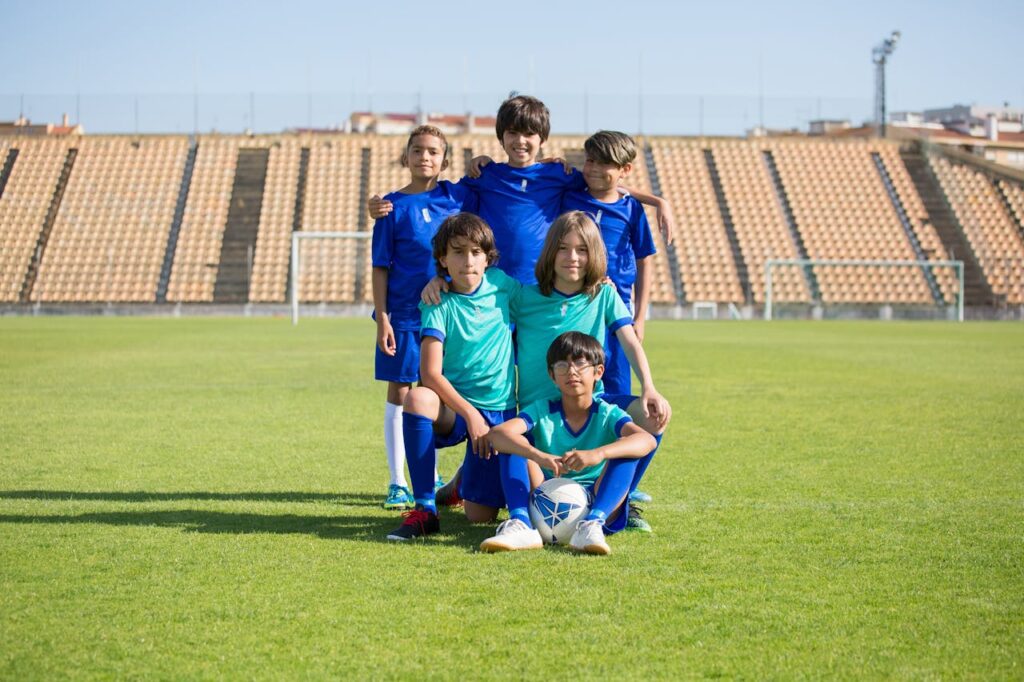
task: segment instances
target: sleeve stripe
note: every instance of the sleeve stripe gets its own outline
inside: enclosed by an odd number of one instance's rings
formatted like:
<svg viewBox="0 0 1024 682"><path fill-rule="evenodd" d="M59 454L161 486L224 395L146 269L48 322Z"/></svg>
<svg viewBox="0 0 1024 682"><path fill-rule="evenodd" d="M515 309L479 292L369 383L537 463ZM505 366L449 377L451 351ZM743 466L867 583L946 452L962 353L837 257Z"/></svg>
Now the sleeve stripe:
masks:
<svg viewBox="0 0 1024 682"><path fill-rule="evenodd" d="M532 431L535 425L530 415L525 412L522 412L517 415L517 418L522 419L526 424L528 431Z"/></svg>
<svg viewBox="0 0 1024 682"><path fill-rule="evenodd" d="M633 321L631 317L625 317L617 320L609 326L609 332L614 333L619 329L627 325L631 325Z"/></svg>
<svg viewBox="0 0 1024 682"><path fill-rule="evenodd" d="M436 338L443 343L446 339L446 335L441 331L437 329L431 328L423 328L421 331L421 339L424 337L431 337Z"/></svg>
<svg viewBox="0 0 1024 682"><path fill-rule="evenodd" d="M633 420L627 415L625 415L616 422L615 427L615 432L617 437L621 437L622 433L621 434L622 430L627 423L631 423Z"/></svg>

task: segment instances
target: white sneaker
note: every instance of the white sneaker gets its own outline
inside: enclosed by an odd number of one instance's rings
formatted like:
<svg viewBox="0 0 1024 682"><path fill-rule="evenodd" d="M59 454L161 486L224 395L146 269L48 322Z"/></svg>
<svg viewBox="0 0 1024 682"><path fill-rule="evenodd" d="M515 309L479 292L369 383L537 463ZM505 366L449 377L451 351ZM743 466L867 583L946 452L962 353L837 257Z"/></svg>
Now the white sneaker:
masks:
<svg viewBox="0 0 1024 682"><path fill-rule="evenodd" d="M543 542L539 532L518 519L512 518L499 525L494 536L483 541L480 546L480 550L484 552L491 552L512 551L542 548Z"/></svg>
<svg viewBox="0 0 1024 682"><path fill-rule="evenodd" d="M611 549L605 539L602 522L598 520L584 521L578 523L577 528L569 542L570 548L578 552L599 555L611 555Z"/></svg>

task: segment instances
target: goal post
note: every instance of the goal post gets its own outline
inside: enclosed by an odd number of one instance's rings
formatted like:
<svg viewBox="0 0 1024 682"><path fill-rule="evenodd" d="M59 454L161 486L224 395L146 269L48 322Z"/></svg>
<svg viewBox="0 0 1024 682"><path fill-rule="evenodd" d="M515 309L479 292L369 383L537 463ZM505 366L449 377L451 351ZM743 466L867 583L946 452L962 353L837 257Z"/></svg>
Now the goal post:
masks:
<svg viewBox="0 0 1024 682"><path fill-rule="evenodd" d="M349 238L360 240L364 240L372 238L372 232L312 231L307 232L293 231L291 235L290 296L293 325L297 325L299 317L299 287L301 272L301 256L300 241L307 240Z"/></svg>
<svg viewBox="0 0 1024 682"><path fill-rule="evenodd" d="M898 268L918 268L925 273L933 273L935 268L952 268L956 273L956 311L957 321L964 321L964 269L963 262L958 260L890 260L852 259L848 260L834 259L766 259L765 264L765 299L764 318L772 321L775 302L773 288L773 270L782 267L796 267L806 271L811 268L830 267L842 268L855 267Z"/></svg>

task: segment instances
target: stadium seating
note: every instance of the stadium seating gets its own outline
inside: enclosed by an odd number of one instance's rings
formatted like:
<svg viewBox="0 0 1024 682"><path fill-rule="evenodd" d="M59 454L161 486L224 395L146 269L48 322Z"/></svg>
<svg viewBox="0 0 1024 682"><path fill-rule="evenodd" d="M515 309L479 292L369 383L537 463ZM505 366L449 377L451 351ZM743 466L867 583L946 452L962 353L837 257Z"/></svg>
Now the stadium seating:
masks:
<svg viewBox="0 0 1024 682"><path fill-rule="evenodd" d="M720 175L730 213L750 278L754 302L763 302L765 291L765 261L769 259L797 259L799 255L779 207L768 171L758 147L744 141L715 141L712 149ZM802 271L795 267L778 267L773 273L773 296L776 301L805 302L810 301L810 294Z"/></svg>
<svg viewBox="0 0 1024 682"><path fill-rule="evenodd" d="M935 172L992 288L993 293L1002 297L1010 304L1024 304L1024 281L1021 274L1024 263L1024 241L1018 226L1007 211L990 179L981 172L958 163L954 163L941 156L929 157Z"/></svg>
<svg viewBox="0 0 1024 682"><path fill-rule="evenodd" d="M824 259L944 260L951 257L932 224L896 143L873 140L639 138L637 163L626 183L640 191L652 192L652 180L643 145L649 145L661 192L673 205L677 220L676 246L671 253L656 230L652 302L673 305L680 287L684 302L743 303L740 264L746 271L754 304L764 303L766 259L799 257L798 239L809 258ZM11 149L19 150L0 200L0 301L54 302L155 302L190 150L186 136L79 136L55 138L0 137L0 163ZM408 183L408 171L398 162L407 137L306 133L257 136L201 135L196 140L195 159L168 268L167 302L213 302L240 149L269 150L247 298L256 304L287 301L292 230L371 233L372 225L364 210L368 194L394 191ZM973 167L930 154L929 161L994 293L1008 304L1024 303L1023 191L1018 183L989 177ZM368 239L333 238L301 241L300 301L333 303L371 302L370 244ZM894 269L816 267L816 282L824 303L929 305L935 300L931 282L919 266ZM444 178L459 180L469 157L485 154L499 161L505 157L495 135L451 135L452 160ZM773 271L774 300L808 303L813 297L803 270L791 266ZM581 159L584 136L554 136L544 144L543 155ZM933 268L935 290L948 303L954 299L956 281L951 268ZM57 191L71 148L76 150L62 196ZM792 233L780 204L780 191L791 210L797 233ZM739 260L734 255L727 224L733 227ZM778 173L770 173L766 152ZM47 222L51 204L59 208Z"/></svg>
<svg viewBox="0 0 1024 682"><path fill-rule="evenodd" d="M677 221L676 248L685 299L689 302L709 301L742 303L743 299L735 264L703 152L703 142L696 140L674 139L651 139L651 145L663 196L672 203Z"/></svg>
<svg viewBox="0 0 1024 682"><path fill-rule="evenodd" d="M78 154L43 256L31 300L45 302L83 302L87 301L150 302L154 299L187 151L187 140L182 137L148 137L136 139L125 137L82 137L76 143Z"/></svg>
<svg viewBox="0 0 1024 682"><path fill-rule="evenodd" d="M873 142L843 142L769 141L809 258L817 259L916 260L915 255L871 158L871 152L877 149ZM912 267L880 270L863 266L854 268L815 267L815 272L823 301L827 303L927 303L933 300L920 269Z"/></svg>
<svg viewBox="0 0 1024 682"><path fill-rule="evenodd" d="M0 151L5 159L9 148L15 148L20 151L0 201L0 302L18 302L30 262L58 180L63 166L68 147L68 141L55 139L39 140L0 139Z"/></svg>

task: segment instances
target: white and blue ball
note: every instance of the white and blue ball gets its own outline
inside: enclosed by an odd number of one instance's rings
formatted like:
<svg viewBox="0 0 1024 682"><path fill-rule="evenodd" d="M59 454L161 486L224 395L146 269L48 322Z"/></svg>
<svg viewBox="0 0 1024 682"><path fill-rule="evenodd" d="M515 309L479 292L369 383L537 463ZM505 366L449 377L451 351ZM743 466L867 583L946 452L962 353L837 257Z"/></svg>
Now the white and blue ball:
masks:
<svg viewBox="0 0 1024 682"><path fill-rule="evenodd" d="M545 481L534 490L530 497L529 512L532 523L547 544L567 544L575 531L578 522L584 518L590 511L591 500L588 491L576 481L566 478L554 478Z"/></svg>

